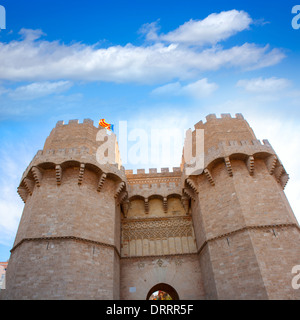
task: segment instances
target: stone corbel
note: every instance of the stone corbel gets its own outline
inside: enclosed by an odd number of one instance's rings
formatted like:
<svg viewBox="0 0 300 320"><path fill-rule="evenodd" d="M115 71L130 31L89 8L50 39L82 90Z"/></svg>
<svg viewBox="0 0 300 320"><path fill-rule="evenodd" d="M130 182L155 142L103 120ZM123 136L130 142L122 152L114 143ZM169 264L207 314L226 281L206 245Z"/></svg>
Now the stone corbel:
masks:
<svg viewBox="0 0 300 320"><path fill-rule="evenodd" d="M194 192L190 189L188 188L184 188L183 191L184 195L186 195L189 199L190 197L193 201L197 200L195 198Z"/></svg>
<svg viewBox="0 0 300 320"><path fill-rule="evenodd" d="M209 170L208 169L204 169L204 173L206 176L208 180L212 186L215 186L215 183L211 174Z"/></svg>
<svg viewBox="0 0 300 320"><path fill-rule="evenodd" d="M127 216L130 204L129 200L126 200L122 202L121 207L122 205L122 210L125 218L127 218Z"/></svg>
<svg viewBox="0 0 300 320"><path fill-rule="evenodd" d="M253 156L249 156L246 161L246 163L250 176L253 176L254 174L254 158Z"/></svg>
<svg viewBox="0 0 300 320"><path fill-rule="evenodd" d="M188 197L184 196L183 196L181 200L183 207L185 211L186 215L189 215L189 204L190 202Z"/></svg>
<svg viewBox="0 0 300 320"><path fill-rule="evenodd" d="M283 175L284 171L284 169L282 165L279 166L274 169L274 175L278 183L279 181L280 183L281 176Z"/></svg>
<svg viewBox="0 0 300 320"><path fill-rule="evenodd" d="M122 191L119 196L118 199L118 203L121 204L127 200L128 198L128 193L125 189L125 191Z"/></svg>
<svg viewBox="0 0 300 320"><path fill-rule="evenodd" d="M31 180L27 178L24 178L23 182L26 190L27 190L30 195L32 195L33 190L34 186L34 181Z"/></svg>
<svg viewBox="0 0 300 320"><path fill-rule="evenodd" d="M32 167L32 169L31 169L33 177L37 187L40 187L40 185L42 178L42 174L41 170L37 167Z"/></svg>
<svg viewBox="0 0 300 320"><path fill-rule="evenodd" d="M56 173L56 179L57 185L61 185L62 173L62 169L60 165L56 165L55 169Z"/></svg>
<svg viewBox="0 0 300 320"><path fill-rule="evenodd" d="M164 197L163 200L163 205L164 213L167 213L168 209L168 202L166 197Z"/></svg>
<svg viewBox="0 0 300 320"><path fill-rule="evenodd" d="M274 172L276 165L277 161L277 157L274 155L272 155L268 157L265 162L270 175L273 175L274 173Z"/></svg>
<svg viewBox="0 0 300 320"><path fill-rule="evenodd" d="M145 198L144 200L145 214L148 214L149 212L149 202L148 198Z"/></svg>
<svg viewBox="0 0 300 320"><path fill-rule="evenodd" d="M98 184L97 191L100 192L102 188L107 176L106 173L103 172L100 177L99 180Z"/></svg>
<svg viewBox="0 0 300 320"><path fill-rule="evenodd" d="M283 189L285 189L286 186L289 180L289 175L286 173L284 173L280 178L280 183Z"/></svg>
<svg viewBox="0 0 300 320"><path fill-rule="evenodd" d="M18 187L17 192L21 198L24 203L26 203L29 193L28 192L25 188L21 187Z"/></svg>
<svg viewBox="0 0 300 320"><path fill-rule="evenodd" d="M197 194L199 193L198 189L195 183L191 178L188 178L187 177L186 182L191 189Z"/></svg>
<svg viewBox="0 0 300 320"><path fill-rule="evenodd" d="M79 174L78 179L78 185L81 185L82 183L84 172L85 168L85 164L81 163L83 164L80 164Z"/></svg>
<svg viewBox="0 0 300 320"><path fill-rule="evenodd" d="M123 181L119 183L116 190L114 197L117 198L118 196L121 192L126 186L125 182Z"/></svg>
<svg viewBox="0 0 300 320"><path fill-rule="evenodd" d="M233 173L231 163L229 157L225 157L224 159L227 171L230 177L233 177Z"/></svg>

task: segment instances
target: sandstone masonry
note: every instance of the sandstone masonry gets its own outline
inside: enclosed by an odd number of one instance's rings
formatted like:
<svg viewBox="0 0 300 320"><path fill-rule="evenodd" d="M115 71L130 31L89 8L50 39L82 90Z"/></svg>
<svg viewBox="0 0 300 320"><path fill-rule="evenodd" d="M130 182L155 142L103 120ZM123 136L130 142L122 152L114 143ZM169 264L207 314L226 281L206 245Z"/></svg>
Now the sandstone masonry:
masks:
<svg viewBox="0 0 300 320"><path fill-rule="evenodd" d="M171 172L164 167L159 174L156 169L138 170L136 174L122 167L115 135L107 138L114 147L115 152L110 156L115 165L101 164L97 160L97 150L103 142L97 139L99 132L107 136L105 129L95 127L92 120L87 119L80 123L74 119L65 124L60 120L47 139L43 150L38 151L22 176L18 191L25 205L7 269L5 299L146 299L155 289L168 290L173 298L186 299L300 299L300 291L292 288L292 267L300 264L300 228L283 191L289 177L269 142L257 140L252 130L240 113L233 118L228 114L222 114L220 119L211 114L194 126L189 143L192 149L193 156L197 157L196 142L196 129L204 129L204 170L196 174L186 175L188 164L183 160L180 166Z"/></svg>

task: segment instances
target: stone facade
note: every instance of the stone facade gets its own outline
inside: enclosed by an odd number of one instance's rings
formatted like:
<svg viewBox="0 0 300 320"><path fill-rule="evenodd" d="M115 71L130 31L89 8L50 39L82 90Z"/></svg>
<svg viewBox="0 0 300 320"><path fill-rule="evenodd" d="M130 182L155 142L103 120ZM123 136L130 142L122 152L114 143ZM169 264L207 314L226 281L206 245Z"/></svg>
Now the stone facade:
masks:
<svg viewBox="0 0 300 320"><path fill-rule="evenodd" d="M6 285L5 287L5 278L6 270L8 263L9 262L0 262L0 293L1 291L1 290L5 289Z"/></svg>
<svg viewBox="0 0 300 320"><path fill-rule="evenodd" d="M214 115L208 115L204 124L201 120L186 139L184 149L190 148L193 157L200 156L197 146L197 129L204 129L204 158L202 170L187 175L189 164L185 162L184 156L180 166L171 172L166 167L159 172L151 168L148 173L141 169L136 172L122 168L115 134L108 135L105 129L96 128L88 118L82 123L72 119L67 125L60 120L47 139L43 150L39 151L23 174L18 191L25 205L7 269L5 299L145 299L156 289L169 290L176 299L300 299L300 291L292 287L292 268L300 263L300 228L283 191L288 179L288 175L268 140L259 141L240 113L233 118L227 113L218 118ZM102 153L111 164L106 163L99 157Z"/></svg>

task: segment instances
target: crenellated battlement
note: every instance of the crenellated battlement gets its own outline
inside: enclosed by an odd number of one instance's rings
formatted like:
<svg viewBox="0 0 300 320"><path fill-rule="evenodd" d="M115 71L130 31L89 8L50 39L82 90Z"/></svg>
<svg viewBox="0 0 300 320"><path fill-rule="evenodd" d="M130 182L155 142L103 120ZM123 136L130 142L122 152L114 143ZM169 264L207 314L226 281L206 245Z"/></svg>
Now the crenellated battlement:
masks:
<svg viewBox="0 0 300 320"><path fill-rule="evenodd" d="M228 141L221 141L218 143L218 147L212 147L208 149L204 156L205 167L209 166L210 163L216 159L229 157L235 154L239 154L247 156L254 156L257 154L275 155L276 154L268 140L263 140L263 144L260 140L250 140L252 141L244 140L239 141L237 140L232 140Z"/></svg>
<svg viewBox="0 0 300 320"><path fill-rule="evenodd" d="M243 115L240 113L235 114L235 118L229 113L222 113L218 118L216 114L210 114L206 116L206 122L200 121L196 124L194 126L196 130L198 126L217 119L219 121L222 120L233 120L231 119L245 120ZM57 127L71 125L78 125L87 124L97 128L102 127L98 125L98 127L94 126L94 120L87 118L81 122L77 119L72 119L67 122L69 123L65 123L64 120L57 121L56 126Z"/></svg>
<svg viewBox="0 0 300 320"><path fill-rule="evenodd" d="M210 114L206 116L206 122L200 121L196 124L194 126L195 129L199 129L202 125L204 125L209 122L217 120L217 121L230 120L236 119L239 120L245 120L243 115L240 113L235 114L235 117L232 117L230 113L222 113L218 118L216 114Z"/></svg>
<svg viewBox="0 0 300 320"><path fill-rule="evenodd" d="M75 161L92 164L100 168L104 171L112 171L120 175L125 179L125 170L123 166L119 167L119 163L111 164L104 164L100 165L97 161L95 156L95 152L90 148L84 146L79 148L67 148L55 149L39 150L36 154L33 159L27 167L24 172L21 180L23 180L25 176L27 176L32 167L37 166L42 163L51 163L60 164L67 161Z"/></svg>
<svg viewBox="0 0 300 320"><path fill-rule="evenodd" d="M234 176L231 164L231 160L239 160L243 161L248 169L250 176L253 176L255 171L255 160L263 160L270 175L274 175L275 179L281 186L284 189L289 179L289 176L281 162L278 158L276 154L268 140L263 140L262 144L260 140L255 140L249 141L245 140L239 141L234 140L230 141L220 141L218 147L211 147L204 155L204 165L202 173L206 176L211 185L215 187L215 182L211 173L211 172L215 166L222 162L224 163L224 169L226 169L230 177ZM192 165L183 163L183 173L185 174L186 170L185 169L189 167L192 168ZM188 176L183 180L182 178L183 187Z"/></svg>
<svg viewBox="0 0 300 320"><path fill-rule="evenodd" d="M55 126L50 133L45 142L43 150L56 150L63 149L80 148L84 147L90 149L90 153L95 153L101 144L108 139L109 143L116 144L116 153L119 153L118 148L116 140L116 135L113 133L109 134L103 127L99 126L98 127L94 126L94 121L90 119L85 119L80 123L78 119L69 120L69 121L66 125L64 121L58 121Z"/></svg>
<svg viewBox="0 0 300 320"><path fill-rule="evenodd" d="M152 176L156 175L160 176L165 175L171 175L175 174L176 175L180 175L181 173L181 168L179 167L174 167L170 170L167 166L167 168L149 168L148 172L147 173L145 169L136 169L135 173L134 170L125 170L125 174L130 178L135 178L139 176L143 177L141 176L147 175L147 177L151 175Z"/></svg>
<svg viewBox="0 0 300 320"><path fill-rule="evenodd" d="M169 168L161 168L159 173L159 168L150 168L147 173L145 169L137 169L135 174L132 170L125 170L125 172L129 187L129 198L139 196L146 199L154 195L159 196L164 198L171 194L182 195L181 184L182 173L180 167L173 167L173 170L169 170Z"/></svg>
<svg viewBox="0 0 300 320"><path fill-rule="evenodd" d="M63 120L57 121L56 126L57 127L71 125L82 125L82 124L89 125L95 127L94 125L94 121L88 118L87 118L85 119L84 119L82 123L80 123L78 119L74 119L70 120L69 121L68 123L64 123L64 121Z"/></svg>
<svg viewBox="0 0 300 320"><path fill-rule="evenodd" d="M68 161L76 161L83 166L87 163L99 167L103 173L111 172L115 173L128 183L130 196L146 194L148 196L156 193L165 196L170 193L172 187L179 194L188 194L188 189L184 191L185 172L184 167L190 166L185 164L180 167L166 168L151 168L146 171L145 169L129 170L125 170L123 166L118 171L118 164L112 165L99 165L95 156L95 143L96 137L95 135L98 130L94 125L94 121L90 119L85 119L80 124L78 119L72 119L66 124L62 121L58 121L55 127L48 138L45 144L44 150L39 150L22 176L21 183L27 193L30 189L24 181L30 175L33 180L39 185L40 181L38 177L39 172L36 168L41 164L46 163L51 163L60 168L62 164ZM255 139L241 140L227 139L221 133L220 137L221 141L216 140L217 144L207 147L204 154L204 164L203 173L209 180L213 187L215 184L211 171L214 165L221 159L224 163L229 175L233 176L231 162L231 158L244 160L250 175L253 175L255 170L255 158L264 158L270 174L274 176L276 180L284 188L289 178L284 168L278 159L275 152L267 139L262 141ZM219 117L214 114L207 115L205 124L201 121L194 125L195 129L203 128L206 134L205 141L211 142L209 134L215 135L225 129L229 132L234 131L234 127L228 126L229 121L242 121L242 128L250 132L250 137L253 137L251 129L241 113L236 114L234 118L228 113L224 113ZM46 148L53 145L57 146L60 139L65 141L70 135L70 141L77 140L81 141L80 133L88 136L83 139L91 141L79 147ZM188 142L192 147L195 142L193 135ZM92 131L81 130L83 126L92 128ZM67 131L56 131L66 127ZM190 194L195 190L190 189ZM232 136L237 137L238 133ZM20 188L19 192L24 193ZM214 131L214 127L219 130ZM206 127L212 124L212 127ZM238 124L238 130L241 130ZM70 145L74 145L73 141ZM179 190L182 186L183 190Z"/></svg>

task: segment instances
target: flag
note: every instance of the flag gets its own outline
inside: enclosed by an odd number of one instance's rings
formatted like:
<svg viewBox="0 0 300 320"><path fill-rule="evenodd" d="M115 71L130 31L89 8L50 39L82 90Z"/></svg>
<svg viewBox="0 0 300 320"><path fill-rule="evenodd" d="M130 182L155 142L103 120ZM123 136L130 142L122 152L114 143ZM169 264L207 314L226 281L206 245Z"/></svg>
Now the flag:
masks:
<svg viewBox="0 0 300 320"><path fill-rule="evenodd" d="M107 129L108 130L114 131L114 125L112 124L107 123L105 120L106 119L100 119L99 124L101 126Z"/></svg>

